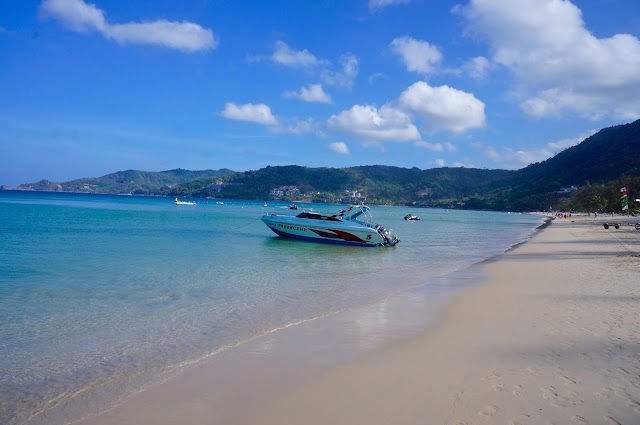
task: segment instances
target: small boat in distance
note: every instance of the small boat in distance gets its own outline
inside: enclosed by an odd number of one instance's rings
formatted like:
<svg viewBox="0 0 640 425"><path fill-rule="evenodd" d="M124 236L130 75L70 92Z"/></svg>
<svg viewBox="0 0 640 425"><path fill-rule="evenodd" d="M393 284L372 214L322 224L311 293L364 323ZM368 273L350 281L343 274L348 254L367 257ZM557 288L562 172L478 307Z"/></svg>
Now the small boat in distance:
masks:
<svg viewBox="0 0 640 425"><path fill-rule="evenodd" d="M400 241L392 231L372 222L369 206L362 205L352 206L332 215L326 215L310 212L303 212L295 216L272 214L263 216L262 221L275 233L279 236L307 241L366 247L383 246L394 246Z"/></svg>
<svg viewBox="0 0 640 425"><path fill-rule="evenodd" d="M421 220L420 217L417 216L413 214L407 214L404 218L404 220L411 221Z"/></svg>
<svg viewBox="0 0 640 425"><path fill-rule="evenodd" d="M196 204L196 202L190 201L181 201L176 197L174 201L174 204L177 205L186 205L195 206Z"/></svg>
<svg viewBox="0 0 640 425"><path fill-rule="evenodd" d="M291 210L297 210L298 208L298 206L294 203L292 203L289 208Z"/></svg>

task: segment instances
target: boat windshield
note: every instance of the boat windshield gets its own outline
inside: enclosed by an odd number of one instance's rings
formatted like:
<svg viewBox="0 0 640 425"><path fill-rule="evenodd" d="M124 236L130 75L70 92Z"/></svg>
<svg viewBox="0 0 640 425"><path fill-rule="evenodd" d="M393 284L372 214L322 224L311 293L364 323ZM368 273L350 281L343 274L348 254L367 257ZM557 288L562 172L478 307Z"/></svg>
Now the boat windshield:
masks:
<svg viewBox="0 0 640 425"><path fill-rule="evenodd" d="M300 218L319 220L336 221L341 221L341 220L334 217L323 215L316 213L314 213L304 212L299 214L295 217Z"/></svg>

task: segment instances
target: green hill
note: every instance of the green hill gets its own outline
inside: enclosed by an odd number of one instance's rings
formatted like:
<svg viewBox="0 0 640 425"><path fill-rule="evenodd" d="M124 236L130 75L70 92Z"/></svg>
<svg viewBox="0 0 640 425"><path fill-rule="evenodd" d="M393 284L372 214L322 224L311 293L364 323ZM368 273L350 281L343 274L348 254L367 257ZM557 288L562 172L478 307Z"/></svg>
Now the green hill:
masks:
<svg viewBox="0 0 640 425"><path fill-rule="evenodd" d="M236 173L227 169L217 170L191 171L179 169L160 172L150 172L131 170L118 172L101 177L79 179L64 183L44 181L18 186L22 190L48 190L81 192L229 198L263 200L267 199L300 200L319 202L350 202L365 201L371 204L399 204L440 207L523 211L556 208L604 209L615 210L619 205L618 188L626 186L631 198L640 197L640 119L632 123L603 129L579 144L567 149L551 158L516 171L457 168L420 169L378 165L343 168L312 168L300 166L270 166L257 170Z"/></svg>
<svg viewBox="0 0 640 425"><path fill-rule="evenodd" d="M45 179L39 182L19 185L16 190L62 191L69 192L124 194L156 195L169 191L173 187L179 184L198 179L222 176L234 172L227 169L215 170L193 171L180 169L158 172L153 172L133 170L120 171L100 177L82 178L63 183L50 182Z"/></svg>
<svg viewBox="0 0 640 425"><path fill-rule="evenodd" d="M224 177L222 185L212 185L210 179L180 185L171 191L171 195L186 195L200 197L210 196L237 199L264 199L273 198L272 190L294 185L298 190L281 198L287 200L306 200L320 202L338 202L349 192L357 191L370 203L390 204L421 203L427 205L434 200L455 199L486 192L497 187L515 172L504 170L487 170L460 168L444 168L424 170L378 165L337 169L333 168L311 168L292 165L269 167L258 170L230 174Z"/></svg>
<svg viewBox="0 0 640 425"><path fill-rule="evenodd" d="M629 193L639 194L640 188L636 182L636 177L640 176L640 119L632 123L606 128L601 130L577 145L569 148L542 162L532 164L518 171L504 186L484 197L494 205L509 206L516 210L529 210L549 207L567 197L561 193L561 188L573 186L581 187L602 188L601 192L611 198L613 186L619 187L628 186ZM608 207L614 209L613 204Z"/></svg>

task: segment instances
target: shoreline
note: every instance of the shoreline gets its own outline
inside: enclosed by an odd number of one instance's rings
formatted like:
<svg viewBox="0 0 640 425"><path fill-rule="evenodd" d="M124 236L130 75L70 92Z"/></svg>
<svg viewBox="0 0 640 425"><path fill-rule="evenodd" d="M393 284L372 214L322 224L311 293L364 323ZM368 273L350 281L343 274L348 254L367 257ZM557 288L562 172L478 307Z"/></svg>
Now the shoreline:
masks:
<svg viewBox="0 0 640 425"><path fill-rule="evenodd" d="M299 424L332 423L404 424L433 423L469 424L481 421L488 423L638 423L640 416L640 320L637 303L640 298L640 285L634 284L640 274L640 234L634 227L605 231L599 220L576 217L571 220L557 220L537 231L530 240L507 251L501 259L481 265L487 278L456 293L441 317L424 331L400 337L386 348L352 354L336 353L340 362L326 358L326 347L313 347L317 323L286 330L288 338L258 340L241 352L230 350L215 360L188 370L175 379L144 391L110 412L78 422L84 424L149 423ZM348 335L333 343L337 351Z"/></svg>

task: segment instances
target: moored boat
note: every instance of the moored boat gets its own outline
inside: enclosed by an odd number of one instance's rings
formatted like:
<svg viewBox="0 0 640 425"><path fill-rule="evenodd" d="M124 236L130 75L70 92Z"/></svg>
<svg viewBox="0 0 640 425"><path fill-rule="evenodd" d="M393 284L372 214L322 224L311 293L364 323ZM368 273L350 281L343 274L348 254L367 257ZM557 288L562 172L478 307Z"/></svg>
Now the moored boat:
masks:
<svg viewBox="0 0 640 425"><path fill-rule="evenodd" d="M399 242L398 238L391 230L373 222L368 206L362 205L352 206L333 215L325 215L313 212L303 212L295 216L272 214L263 216L262 221L279 236L307 241L367 247L380 246L394 246Z"/></svg>
<svg viewBox="0 0 640 425"><path fill-rule="evenodd" d="M174 203L176 205L184 205L195 206L196 204L196 202L190 201L181 201L177 198L175 198Z"/></svg>

